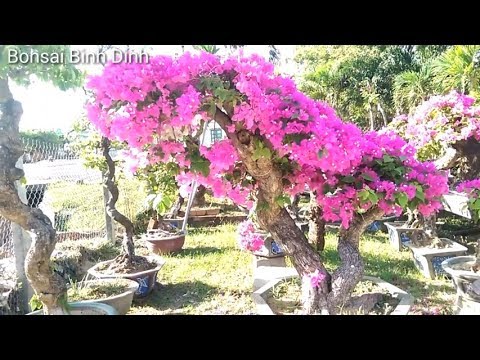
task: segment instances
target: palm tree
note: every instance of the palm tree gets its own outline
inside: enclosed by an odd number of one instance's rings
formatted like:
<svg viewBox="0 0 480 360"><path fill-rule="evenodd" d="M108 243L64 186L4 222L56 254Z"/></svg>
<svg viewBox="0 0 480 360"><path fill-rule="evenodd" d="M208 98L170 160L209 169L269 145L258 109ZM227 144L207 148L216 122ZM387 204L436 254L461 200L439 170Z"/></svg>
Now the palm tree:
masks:
<svg viewBox="0 0 480 360"><path fill-rule="evenodd" d="M474 91L478 91L480 83L480 69L477 65L477 55L480 51L480 45L458 45L451 48L437 58L433 65L434 79L441 89L445 92L455 89L466 95Z"/></svg>
<svg viewBox="0 0 480 360"><path fill-rule="evenodd" d="M431 64L427 63L422 66L418 72L414 71L406 71L396 76L394 82L394 88L393 97L396 109L398 113L406 113L413 109L427 98L427 96L435 93L435 86L432 80L433 76Z"/></svg>

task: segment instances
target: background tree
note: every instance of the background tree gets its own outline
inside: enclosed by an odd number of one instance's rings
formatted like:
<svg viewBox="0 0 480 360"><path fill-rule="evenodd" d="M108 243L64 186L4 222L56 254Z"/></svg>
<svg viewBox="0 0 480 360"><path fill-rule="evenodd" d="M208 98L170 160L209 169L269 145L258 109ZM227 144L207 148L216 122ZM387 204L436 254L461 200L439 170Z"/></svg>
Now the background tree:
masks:
<svg viewBox="0 0 480 360"><path fill-rule="evenodd" d="M329 101L344 119L352 121L365 128L371 128L373 123L378 128L389 122L394 114L393 87L395 76L403 71L415 69L414 52L413 47L391 46L305 46L298 49L295 59L300 64L304 66L304 73L301 88L313 98Z"/></svg>
<svg viewBox="0 0 480 360"><path fill-rule="evenodd" d="M23 147L19 134L19 123L22 113L22 108L20 103L14 100L9 88L9 81L14 81L21 85L28 86L34 78L50 82L63 90L78 86L83 82L83 74L71 64L43 64L39 63L21 64L13 64L8 62L8 51L13 50L30 53L31 52L49 54L64 53L69 60L69 46L58 46L0 45L0 181L0 214L7 219L18 224L29 233L32 239L32 243L25 260L25 268L27 277L43 305L46 314L55 314L62 313L61 300L65 300L66 286L63 279L51 270L49 258L55 246L55 231L49 219L37 208L30 208L21 201L17 191L18 181L24 176L24 172L16 167L17 160L23 155Z"/></svg>
<svg viewBox="0 0 480 360"><path fill-rule="evenodd" d="M332 46L302 46L298 48L295 59L303 67L304 73L302 77L301 88L313 98L327 101L332 104L343 118L354 122L364 128L379 128L391 121L394 116L408 111L428 95L435 93L434 76L430 63L450 47L442 45L426 45Z"/></svg>
<svg viewBox="0 0 480 360"><path fill-rule="evenodd" d="M433 64L433 70L435 74L435 81L443 93L453 90L457 90L463 94L469 94L476 96L479 90L480 74L480 64L476 61L477 55L480 51L480 45L458 45L450 48L439 56Z"/></svg>

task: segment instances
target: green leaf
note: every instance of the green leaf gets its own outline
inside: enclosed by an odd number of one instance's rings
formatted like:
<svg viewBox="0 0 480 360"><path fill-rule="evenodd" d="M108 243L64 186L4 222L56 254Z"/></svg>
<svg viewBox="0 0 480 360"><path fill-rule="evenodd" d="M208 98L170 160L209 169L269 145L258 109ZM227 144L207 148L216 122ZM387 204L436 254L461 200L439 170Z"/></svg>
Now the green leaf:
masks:
<svg viewBox="0 0 480 360"><path fill-rule="evenodd" d="M394 158L393 158L388 155L386 153L383 157L383 162L385 163L389 163L394 162Z"/></svg>
<svg viewBox="0 0 480 360"><path fill-rule="evenodd" d="M352 176L344 176L346 177L342 177L341 180L346 183L351 183L355 182L355 178Z"/></svg>
<svg viewBox="0 0 480 360"><path fill-rule="evenodd" d="M420 185L419 187L418 185L416 186L417 188L415 197L421 200L421 201L425 201L425 196L423 190Z"/></svg>
<svg viewBox="0 0 480 360"><path fill-rule="evenodd" d="M275 202L280 206L282 207L286 205L291 205L291 201L290 197L284 194L281 195L275 198Z"/></svg>
<svg viewBox="0 0 480 360"><path fill-rule="evenodd" d="M368 174L364 173L361 175L363 179L370 181L374 181L374 179Z"/></svg>
<svg viewBox="0 0 480 360"><path fill-rule="evenodd" d="M358 195L359 199L364 202L368 200L370 195L370 192L366 189L364 189L360 191L359 190Z"/></svg>
<svg viewBox="0 0 480 360"><path fill-rule="evenodd" d="M379 199L377 195L373 191L369 191L369 195L368 200L374 205L378 203Z"/></svg>
<svg viewBox="0 0 480 360"><path fill-rule="evenodd" d="M470 205L470 208L474 210L480 210L480 198L478 199L471 199L473 200Z"/></svg>
<svg viewBox="0 0 480 360"><path fill-rule="evenodd" d="M407 206L408 202L408 198L406 194L404 193L397 193L395 196L399 205L403 208L405 208Z"/></svg>
<svg viewBox="0 0 480 360"><path fill-rule="evenodd" d="M255 149L253 155L252 154L252 159L256 161L257 160L261 158L264 158L271 159L272 154L270 150L271 149L269 149L265 147L259 147Z"/></svg>
<svg viewBox="0 0 480 360"><path fill-rule="evenodd" d="M269 208L269 204L265 201L259 201L258 203L257 201L256 207L256 211L261 211L270 209Z"/></svg>

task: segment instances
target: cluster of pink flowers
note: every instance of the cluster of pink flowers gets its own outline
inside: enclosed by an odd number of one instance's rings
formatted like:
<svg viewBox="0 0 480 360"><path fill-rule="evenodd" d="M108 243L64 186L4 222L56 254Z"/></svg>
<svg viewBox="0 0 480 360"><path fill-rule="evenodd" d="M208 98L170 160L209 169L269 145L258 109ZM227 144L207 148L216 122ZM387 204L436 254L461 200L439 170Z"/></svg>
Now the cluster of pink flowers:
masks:
<svg viewBox="0 0 480 360"><path fill-rule="evenodd" d="M257 55L243 58L235 57L224 59L205 53L194 55L187 53L177 58L163 56L151 57L149 64L123 63L106 65L102 75L90 78L88 85L94 95L88 107L88 117L106 137L127 142L130 147L142 154L142 163L176 161L181 167L177 180L184 194L190 192L192 179L212 189L215 197L227 196L237 203L250 207L253 203L251 195L257 189L254 179L248 178L248 174L232 141L228 138L210 146L201 146L193 157L190 147L185 147L187 137L197 133L204 123L213 117L212 107L217 111L229 111L232 124L223 128L231 138L234 132L243 129L259 136L277 161L290 164L290 170L284 172L286 193L295 194L304 191L306 187L317 191L319 203L323 205L325 220L342 220L343 227L347 227L356 212L365 211L377 204L387 213L400 213L406 202L398 200L398 194L405 193L409 201L417 195L417 186L422 188L419 210L426 215L439 208L442 192L446 190L446 176L437 172L432 165L415 160L415 149L393 133L363 133L356 125L343 122L327 103L312 100L297 89L292 79L276 75L272 64ZM385 155L399 159L398 166L404 172L400 180L379 171L378 163ZM378 203L359 198L366 190L379 194Z"/></svg>
<svg viewBox="0 0 480 360"><path fill-rule="evenodd" d="M465 140L473 136L475 139L480 140L480 106L474 106L475 98L453 91L446 95L440 95L431 97L416 108L412 116L401 115L394 120L394 124L398 127L408 141L410 141L416 148L420 149L430 144L435 143L442 145L454 143L461 140Z"/></svg>
<svg viewBox="0 0 480 360"><path fill-rule="evenodd" d="M313 272L303 276L302 281L308 285L308 287L310 287L314 288L318 287L321 282L325 279L325 274L319 272L319 270L318 269Z"/></svg>
<svg viewBox="0 0 480 360"><path fill-rule="evenodd" d="M253 223L251 220L247 220L239 224L238 229L238 243L241 249L251 251L253 252L258 251L264 246L264 238L260 235L255 232L255 228Z"/></svg>
<svg viewBox="0 0 480 360"><path fill-rule="evenodd" d="M479 197L480 193L480 179L475 179L473 180L465 181L458 184L456 188L457 192L463 192L467 193L470 197L477 198Z"/></svg>

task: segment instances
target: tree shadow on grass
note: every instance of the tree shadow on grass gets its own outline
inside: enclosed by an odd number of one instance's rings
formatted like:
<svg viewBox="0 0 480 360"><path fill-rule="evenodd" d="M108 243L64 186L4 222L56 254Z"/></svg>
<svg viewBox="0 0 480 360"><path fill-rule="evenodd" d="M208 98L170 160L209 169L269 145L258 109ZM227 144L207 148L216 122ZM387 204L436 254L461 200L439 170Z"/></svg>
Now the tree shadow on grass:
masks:
<svg viewBox="0 0 480 360"><path fill-rule="evenodd" d="M154 289L150 295L144 300L140 299L135 301L135 306L150 306L160 311L180 309L189 305L195 305L205 301L212 296L218 293L218 288L209 285L200 281L193 281L191 282L187 282L163 284L157 282Z"/></svg>
<svg viewBox="0 0 480 360"><path fill-rule="evenodd" d="M434 283L425 278L425 282L412 276L420 272L414 265L413 259L395 259L381 256L374 254L363 253L362 256L365 266L365 275L377 277L396 286L405 291L414 297L416 301L424 307L437 306L452 306L452 300L455 293L454 287L449 279L445 277L446 282L440 283ZM332 264L335 269L341 261L336 250L327 248L322 254L322 258L326 260L330 271ZM447 294L449 298L442 297L441 294Z"/></svg>
<svg viewBox="0 0 480 360"><path fill-rule="evenodd" d="M178 258L190 256L201 256L215 253L220 254L230 249L223 248L209 247L197 247L195 248L187 248L183 249L180 251L171 255L173 257L178 257Z"/></svg>

